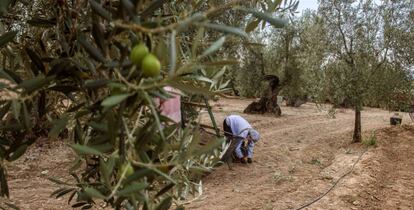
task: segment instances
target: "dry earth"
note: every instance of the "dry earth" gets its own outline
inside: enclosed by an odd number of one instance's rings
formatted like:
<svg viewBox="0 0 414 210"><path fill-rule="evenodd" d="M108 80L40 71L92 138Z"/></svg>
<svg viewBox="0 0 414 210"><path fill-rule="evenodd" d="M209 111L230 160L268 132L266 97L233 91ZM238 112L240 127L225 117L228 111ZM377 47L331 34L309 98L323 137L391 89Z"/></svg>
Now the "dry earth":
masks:
<svg viewBox="0 0 414 210"><path fill-rule="evenodd" d="M282 107L283 116L279 118L259 115L246 115L241 113L251 100L224 99L213 104L219 126L226 114L241 114L261 133L262 138L255 148L254 164L248 165L234 164L234 170L230 170L225 166L220 167L204 179L204 193L200 199L189 204L186 209L295 209L313 200L329 189L337 179L350 170L357 159L363 154L352 173L342 179L332 191L307 209L414 209L414 160L414 129L413 125L389 127L390 112L368 108L363 111L362 116L364 135L368 138L374 129L376 130L377 146L367 148L360 144L351 144L354 115L352 110L344 109L337 110L336 118L329 118L326 111L322 111L312 104L306 104L299 108ZM56 199L48 197L57 188L46 177L61 176L67 171L58 160L73 161L72 151L60 141L52 142L44 140L31 147L29 152L19 160L18 164L8 165L12 201L22 209L70 209L66 202L66 198ZM410 124L408 115L404 115L403 124ZM202 120L208 124L205 113Z"/></svg>
<svg viewBox="0 0 414 210"><path fill-rule="evenodd" d="M326 111L320 111L314 104L306 104L298 108L282 107L283 116L279 118L268 116L241 114L242 110L248 105L249 101L243 100L224 100L215 104L215 112L219 126L226 114L239 114L245 117L262 135L262 139L255 149L254 163L250 165L235 165L234 170L230 170L225 166L219 168L204 180L204 194L200 201L189 204L188 209L296 209L313 200L329 189L338 178L350 170L353 164L365 150L365 146L358 144L351 144L354 116L353 110L344 109L337 110L336 118L329 118ZM312 205L307 209L414 209L414 182L412 178L414 174L414 150L410 149L414 147L414 128L389 128L389 118L392 113L383 110L367 108L362 112L362 120L366 138L370 136L372 130L386 128L377 132L378 147L372 147L364 154L352 173L344 179L326 196L318 202ZM403 119L407 122L411 119L406 114Z"/></svg>

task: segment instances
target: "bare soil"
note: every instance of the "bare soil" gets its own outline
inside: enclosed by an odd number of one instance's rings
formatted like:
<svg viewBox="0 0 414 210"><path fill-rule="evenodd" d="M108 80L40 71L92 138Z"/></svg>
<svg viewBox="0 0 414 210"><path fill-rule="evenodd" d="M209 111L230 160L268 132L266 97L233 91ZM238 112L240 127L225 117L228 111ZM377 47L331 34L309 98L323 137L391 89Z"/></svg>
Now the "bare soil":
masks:
<svg viewBox="0 0 414 210"><path fill-rule="evenodd" d="M229 114L239 114L246 118L261 134L262 138L255 148L254 163L249 165L235 164L232 171L225 164L203 179L204 191L201 197L187 205L186 209L296 209L305 204L310 202L328 190L338 178L349 171L362 154L352 173L341 180L333 190L320 200L305 209L414 209L414 128L407 114L403 117L403 126L389 126L389 119L392 113L377 109L366 108L362 113L364 136L367 140L375 130L376 146L366 146L362 144L351 144L354 118L353 110L346 109L338 109L333 119L327 111L318 109L314 104L305 104L298 108L282 107L282 116L277 118L270 115L246 115L241 112L252 100L223 99L213 103L217 123L221 126L224 117ZM50 194L58 188L51 182L46 177L61 177L66 175L68 169L61 161L68 163L74 159L72 151L61 141L42 140L30 148L29 152L16 163L8 165L12 202L22 209L70 209L66 197L58 199L50 198ZM204 123L209 123L206 112L202 117ZM0 199L0 206L4 205Z"/></svg>
<svg viewBox="0 0 414 210"><path fill-rule="evenodd" d="M229 114L239 114L246 118L262 135L262 139L256 146L255 150L254 163L250 165L234 164L234 170L229 170L227 166L220 167L204 180L204 193L200 200L189 204L188 209L296 209L313 200L328 190L338 178L349 171L354 163L366 149L366 145L358 144L351 144L354 119L354 111L347 109L340 109L336 111L335 118L329 117L328 112L319 110L314 104L305 104L298 108L291 108L282 106L282 117L276 118L272 116L254 115L247 115L240 113L251 102L247 100L225 100L215 103L216 120L220 126L225 116ZM377 147L369 147L352 173L344 178L329 194L306 209L414 209L414 163L412 159L414 155L414 127L391 127L388 120L393 113L377 109L366 108L362 113L364 136L366 140L374 130L377 138ZM403 121L409 122L409 115L404 115ZM324 107L326 111L330 107Z"/></svg>

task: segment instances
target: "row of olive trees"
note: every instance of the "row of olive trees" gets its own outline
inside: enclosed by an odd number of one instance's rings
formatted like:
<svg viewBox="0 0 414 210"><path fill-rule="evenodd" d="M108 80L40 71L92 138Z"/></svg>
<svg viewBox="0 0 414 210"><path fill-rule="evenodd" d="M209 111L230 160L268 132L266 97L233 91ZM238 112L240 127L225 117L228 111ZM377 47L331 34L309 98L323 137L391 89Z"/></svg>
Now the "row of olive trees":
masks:
<svg viewBox="0 0 414 210"><path fill-rule="evenodd" d="M266 70L280 76L285 86L281 93L288 98L308 98L320 103L329 102L337 106L351 107L355 109L355 128L354 141L361 141L361 111L363 106L371 106L385 108L393 110L405 110L412 101L413 78L411 73L413 52L411 48L407 48L413 41L414 35L412 27L414 21L411 9L413 5L412 1L384 1L380 2L370 1L346 0L348 1L320 1L318 11L308 11L299 17L292 17L290 26L281 31L273 31L270 35L270 43L265 52L267 66Z"/></svg>
<svg viewBox="0 0 414 210"><path fill-rule="evenodd" d="M68 172L73 179L50 178L61 187L53 193L54 198L67 195L73 207L91 208L101 201L117 209L169 209L174 202L179 206L181 200L198 188L200 176L217 162L217 146L222 145L219 138L201 147L197 121L189 121L185 129L180 129L161 114L154 102L155 98L167 99L172 96L162 88L168 85L180 90L188 102L198 102L208 98L225 88L227 83L222 79L222 67L238 62L223 53L228 42L239 39L248 40L247 31L252 31L260 22L268 22L275 27L282 27L286 22L269 14L279 9L282 1L255 1L227 0L196 1L80 0L57 0L15 1L0 1L1 22L0 47L2 65L0 69L1 85L0 118L0 196L9 196L7 177L7 166L24 154L28 147L34 143L39 130L44 130L51 137L56 138L64 130L68 130L72 139L71 147L77 156ZM222 15L230 17L234 14L248 16L258 24L246 26L225 24L216 19Z"/></svg>

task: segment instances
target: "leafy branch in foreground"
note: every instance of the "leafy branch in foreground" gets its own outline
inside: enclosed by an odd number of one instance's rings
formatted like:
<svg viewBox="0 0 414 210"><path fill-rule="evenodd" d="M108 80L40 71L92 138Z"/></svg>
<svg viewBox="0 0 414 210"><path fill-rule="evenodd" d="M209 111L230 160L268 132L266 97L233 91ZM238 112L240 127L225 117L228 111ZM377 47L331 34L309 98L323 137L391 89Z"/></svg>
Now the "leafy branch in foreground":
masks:
<svg viewBox="0 0 414 210"><path fill-rule="evenodd" d="M49 137L56 138L64 131L70 132L70 147L77 156L69 171L71 180L49 179L62 187L51 193L53 197L67 196L73 208L89 209L101 201L117 209L169 209L174 202L178 207L180 201L198 190L200 178L204 173L210 171L217 161L222 139L213 137L207 144L201 144L201 138L207 138L200 133L194 116L187 116L185 128L181 128L160 113L155 100L171 98L171 94L163 88L169 86L178 89L183 98L190 102L201 102L225 90L229 82L222 79L226 66L237 62L228 57L217 59L215 55L232 35L246 39L248 34L236 27L214 23L212 16L237 9L279 27L283 26L284 22L266 13L244 8L261 2L230 1L219 6L201 2L187 7L186 1L157 1L153 2L96 0L62 1L39 1L24 4L20 2L0 8L5 18L3 23L9 31L0 36L3 65L0 71L2 99L0 103L1 129L0 153L1 163L0 169L1 196L9 196L6 174L6 165L22 156L29 146L35 142L33 133L47 128ZM212 31L220 33L220 38L211 40L211 44L206 44L201 41L211 39ZM24 11L19 21L12 18ZM134 52L137 45L142 47ZM201 38L192 40L195 35Z"/></svg>

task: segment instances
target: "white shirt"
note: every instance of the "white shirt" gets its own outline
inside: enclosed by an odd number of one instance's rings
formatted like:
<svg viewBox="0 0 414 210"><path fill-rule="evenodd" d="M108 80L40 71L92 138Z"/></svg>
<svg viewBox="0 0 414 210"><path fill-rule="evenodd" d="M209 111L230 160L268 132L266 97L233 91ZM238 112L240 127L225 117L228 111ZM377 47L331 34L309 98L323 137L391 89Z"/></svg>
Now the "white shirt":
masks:
<svg viewBox="0 0 414 210"><path fill-rule="evenodd" d="M229 125L234 135L244 138L248 138L247 137L249 133L249 128L253 128L251 126L245 119L238 115L231 115L227 117L226 116L226 121L227 125Z"/></svg>

